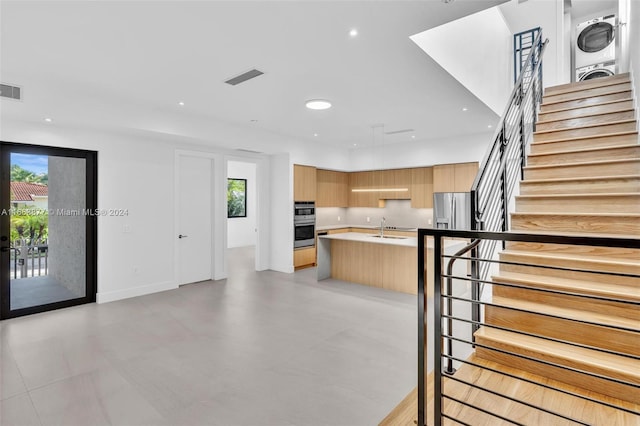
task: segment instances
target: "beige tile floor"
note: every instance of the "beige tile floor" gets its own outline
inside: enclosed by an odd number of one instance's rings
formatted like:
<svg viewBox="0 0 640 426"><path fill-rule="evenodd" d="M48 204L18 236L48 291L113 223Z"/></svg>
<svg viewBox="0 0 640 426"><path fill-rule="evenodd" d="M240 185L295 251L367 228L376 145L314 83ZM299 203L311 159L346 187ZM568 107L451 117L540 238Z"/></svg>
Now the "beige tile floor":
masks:
<svg viewBox="0 0 640 426"><path fill-rule="evenodd" d="M228 280L193 284L171 291L99 305L92 304L0 322L0 425L9 425L323 425L375 425L416 385L416 298L412 296L331 280L316 283L314 268L291 274L253 271L253 251L249 248L231 250Z"/></svg>

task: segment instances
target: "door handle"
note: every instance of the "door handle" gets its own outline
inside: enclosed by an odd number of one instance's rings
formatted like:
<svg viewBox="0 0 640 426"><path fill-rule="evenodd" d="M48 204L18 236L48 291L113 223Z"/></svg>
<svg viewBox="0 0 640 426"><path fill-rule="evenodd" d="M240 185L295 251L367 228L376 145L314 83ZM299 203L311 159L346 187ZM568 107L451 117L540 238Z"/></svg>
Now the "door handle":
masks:
<svg viewBox="0 0 640 426"><path fill-rule="evenodd" d="M13 249L12 247L7 246L3 246L1 247L0 248L0 252L7 252Z"/></svg>
<svg viewBox="0 0 640 426"><path fill-rule="evenodd" d="M189 236L180 234L178 237L179 239L186 238Z"/></svg>

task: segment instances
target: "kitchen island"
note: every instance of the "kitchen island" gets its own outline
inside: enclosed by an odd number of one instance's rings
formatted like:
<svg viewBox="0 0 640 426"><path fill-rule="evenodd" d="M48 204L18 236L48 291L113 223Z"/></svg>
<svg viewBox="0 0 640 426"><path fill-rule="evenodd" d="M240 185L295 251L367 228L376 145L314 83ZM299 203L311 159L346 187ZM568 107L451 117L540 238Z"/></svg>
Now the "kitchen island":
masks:
<svg viewBox="0 0 640 426"><path fill-rule="evenodd" d="M342 233L319 236L317 248L317 279L321 280L329 278L373 286L410 294L417 294L418 269L417 248L417 237L407 237L387 236L381 239L379 234L366 234L354 232ZM465 241L455 240L444 240L445 253L452 253L465 246ZM427 246L427 268L431 271L432 241ZM431 280L430 273L427 278Z"/></svg>

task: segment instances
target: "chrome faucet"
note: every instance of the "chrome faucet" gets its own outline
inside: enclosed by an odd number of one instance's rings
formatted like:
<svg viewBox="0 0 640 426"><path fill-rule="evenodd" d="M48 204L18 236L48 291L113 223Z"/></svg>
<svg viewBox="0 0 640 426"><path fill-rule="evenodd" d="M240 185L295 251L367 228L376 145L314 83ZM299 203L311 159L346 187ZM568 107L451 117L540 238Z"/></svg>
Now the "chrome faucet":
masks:
<svg viewBox="0 0 640 426"><path fill-rule="evenodd" d="M380 227L380 236L381 238L384 237L384 225L386 221L386 218L384 217L382 217Z"/></svg>

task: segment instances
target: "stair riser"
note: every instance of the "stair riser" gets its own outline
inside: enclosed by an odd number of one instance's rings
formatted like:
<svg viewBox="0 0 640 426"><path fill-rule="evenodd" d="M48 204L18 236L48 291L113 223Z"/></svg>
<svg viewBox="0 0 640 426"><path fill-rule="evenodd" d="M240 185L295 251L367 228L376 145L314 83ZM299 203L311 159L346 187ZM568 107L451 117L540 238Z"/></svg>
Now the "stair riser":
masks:
<svg viewBox="0 0 640 426"><path fill-rule="evenodd" d="M640 174L640 160L632 160L628 161L594 164L587 163L570 165L561 165L557 166L525 168L524 176L526 180L533 179L575 178L584 177L627 175L636 175Z"/></svg>
<svg viewBox="0 0 640 426"><path fill-rule="evenodd" d="M635 112L631 109L630 111L616 112L604 114L574 118L564 120L554 121L546 123L543 122L536 125L536 131L544 131L566 129L571 129L579 127L600 124L609 124L617 121L630 120L635 118Z"/></svg>
<svg viewBox="0 0 640 426"><path fill-rule="evenodd" d="M526 313L506 308L487 306L485 310L485 320L487 324L494 325L507 328L511 330L520 331L532 334L605 349L632 355L640 355L640 333L636 333L614 329L606 327L586 324L566 319L559 319L537 314Z"/></svg>
<svg viewBox="0 0 640 426"><path fill-rule="evenodd" d="M573 108L580 108L590 106L599 105L603 103L632 99L633 97L631 90L623 91L606 95L598 96L587 98L554 103L545 104L543 103L540 108L540 112L544 113Z"/></svg>
<svg viewBox="0 0 640 426"><path fill-rule="evenodd" d="M532 198L520 197L516 197L516 211L520 213L562 213L566 212L593 213L640 213L640 196L634 194L615 196L611 196L604 194L601 196L593 195L582 197L577 197L573 196L569 197Z"/></svg>
<svg viewBox="0 0 640 426"><path fill-rule="evenodd" d="M603 87L621 83L630 82L630 75L626 72L621 74L616 74L612 76L578 82L564 84L545 88L544 91L544 95L547 96L555 95L563 93L577 92L598 87Z"/></svg>
<svg viewBox="0 0 640 426"><path fill-rule="evenodd" d="M558 95L545 95L543 98L543 104L547 105L553 103L564 102L583 98L600 96L619 92L632 90L630 82L624 82L617 84L601 87L597 87L573 92L557 94Z"/></svg>
<svg viewBox="0 0 640 426"><path fill-rule="evenodd" d="M548 254L557 254L558 256L567 255L584 255L604 257L608 257L613 259L630 260L635 260L640 259L640 250L624 248L586 246L559 244L531 243L514 241L506 241L506 248L510 250L535 251Z"/></svg>
<svg viewBox="0 0 640 426"><path fill-rule="evenodd" d="M528 274L549 276L563 278L597 282L601 280L606 280L609 284L632 285L637 285L640 289L640 278L627 277L610 275L606 275L594 273L574 272L559 270L545 268L541 268L534 266L526 266L502 264L500 267L500 271L509 272L514 272ZM560 266L567 268L571 268L575 267L568 264ZM589 269L589 265L585 265L583 269Z"/></svg>
<svg viewBox="0 0 640 426"><path fill-rule="evenodd" d="M598 393L638 404L640 403L640 393L633 387L616 383L579 373L572 372L561 368L523 359L513 355L509 355L483 348L476 347L476 355L482 358L507 365L517 365L519 369L583 388L597 390ZM607 373L583 364L526 351L522 351L522 355L538 357L545 361L556 363L596 373ZM490 341L478 336L476 343L515 353L520 353L521 349L507 344ZM637 367L640 368L640 361Z"/></svg>
<svg viewBox="0 0 640 426"><path fill-rule="evenodd" d="M560 153L556 154L540 155L530 155L526 163L531 166L536 165L547 165L562 164L578 162L582 162L599 161L603 159L611 160L626 159L640 159L640 145L627 147L620 147L600 149L596 151L581 151Z"/></svg>
<svg viewBox="0 0 640 426"><path fill-rule="evenodd" d="M631 262L619 263L609 259L604 260L589 258L574 258L563 256L557 253L549 253L554 257L541 257L520 252L514 251L504 251L500 253L500 260L505 262L522 263L529 265L579 269L603 272L611 272L615 273L640 275L640 262ZM552 270L547 269L538 271L546 275L550 274ZM640 278L636 278L635 281L640 289ZM501 265L501 271L503 267L509 267L512 265ZM560 276L571 277L564 275L555 275Z"/></svg>
<svg viewBox="0 0 640 426"><path fill-rule="evenodd" d="M632 110L634 107L632 100L626 100L624 101L605 104L572 109L561 111L544 113L540 113L538 117L539 122L555 121L560 120L565 120L595 115Z"/></svg>
<svg viewBox="0 0 640 426"><path fill-rule="evenodd" d="M546 143L533 143L530 145L531 149L531 154L548 154L576 150L611 147L630 144L638 144L638 133L632 133L632 134L609 136L596 137L584 139L565 140Z"/></svg>
<svg viewBox="0 0 640 426"><path fill-rule="evenodd" d="M614 234L624 236L640 234L640 221L634 217L608 217L592 216L582 217L566 215L540 215L524 213L515 213L511 215L511 229L515 231L519 230L527 231L572 232L599 233Z"/></svg>
<svg viewBox="0 0 640 426"><path fill-rule="evenodd" d="M520 195L540 195L563 194L583 194L604 193L606 194L615 192L620 193L636 193L640 192L640 178L631 178L627 179L607 179L583 181L549 182L532 182L522 181L520 187Z"/></svg>
<svg viewBox="0 0 640 426"><path fill-rule="evenodd" d="M494 285L493 288L493 295L518 300L522 300L554 306L573 309L618 316L624 318L640 321L640 312L634 305L618 302L603 301L590 298L572 296L568 295L554 294L548 292Z"/></svg>
<svg viewBox="0 0 640 426"><path fill-rule="evenodd" d="M570 138L581 138L591 136L596 136L609 133L622 132L629 132L636 131L636 122L634 121L622 123L600 125L592 127L587 127L570 129L554 131L542 133L534 133L534 143L550 141L561 141Z"/></svg>

